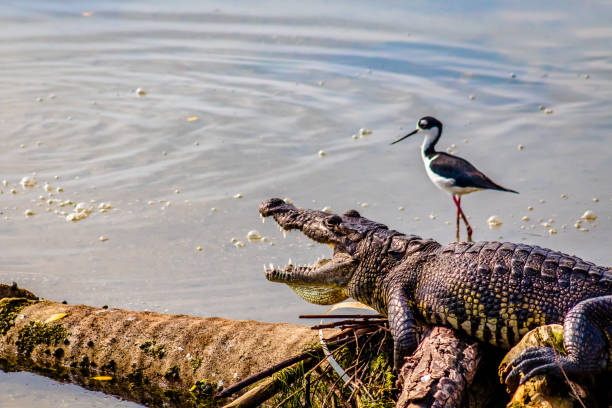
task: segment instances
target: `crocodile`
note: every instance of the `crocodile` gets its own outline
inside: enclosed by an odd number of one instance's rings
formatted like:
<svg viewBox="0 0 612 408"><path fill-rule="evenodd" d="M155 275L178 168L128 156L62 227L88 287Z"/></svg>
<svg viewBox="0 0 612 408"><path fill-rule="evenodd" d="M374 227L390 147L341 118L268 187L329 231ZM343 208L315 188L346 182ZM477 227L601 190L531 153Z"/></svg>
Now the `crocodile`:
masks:
<svg viewBox="0 0 612 408"><path fill-rule="evenodd" d="M355 210L349 210L342 215L309 209L301 209L278 198L273 198L260 203L259 210L262 217L273 217L282 230L297 229L316 242L329 245L333 253L331 258L318 261L311 265L287 265L283 267L264 267L266 279L286 284L305 300L317 304L331 304L352 298L371 307L387 317L393 338L394 366L396 371L418 345L416 328L422 324L447 326L483 342L505 349L512 347L529 331L539 326L556 323L563 324L566 355L557 355L552 349L545 347L528 348L510 363L504 379L508 385L522 383L535 375L578 376L612 370L612 270L567 254L531 245L489 241L479 242L455 242L444 246L434 240L404 234L363 217Z"/></svg>

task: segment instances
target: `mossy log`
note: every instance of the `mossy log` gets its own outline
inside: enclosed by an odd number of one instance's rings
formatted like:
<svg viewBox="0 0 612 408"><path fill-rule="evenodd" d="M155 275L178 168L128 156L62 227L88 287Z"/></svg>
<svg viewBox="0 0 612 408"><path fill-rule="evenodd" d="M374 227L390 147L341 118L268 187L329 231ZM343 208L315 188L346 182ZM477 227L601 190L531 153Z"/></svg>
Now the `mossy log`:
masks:
<svg viewBox="0 0 612 408"><path fill-rule="evenodd" d="M0 299L0 368L6 371L26 370L114 395L150 406L179 406L183 407L208 405L221 384L228 385L302 352L312 344L318 343L317 333L306 327L288 324L279 324L143 312L65 304L39 299L27 291L20 292L18 288L0 284L0 296L27 296Z"/></svg>

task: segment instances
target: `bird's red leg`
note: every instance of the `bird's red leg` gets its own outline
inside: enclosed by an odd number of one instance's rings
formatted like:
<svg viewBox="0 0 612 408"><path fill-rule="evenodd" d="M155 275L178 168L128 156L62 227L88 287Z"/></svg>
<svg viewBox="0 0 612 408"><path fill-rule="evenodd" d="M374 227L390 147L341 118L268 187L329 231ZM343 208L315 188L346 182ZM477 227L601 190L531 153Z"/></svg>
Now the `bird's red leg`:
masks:
<svg viewBox="0 0 612 408"><path fill-rule="evenodd" d="M458 210L463 220L466 225L467 231L467 240L468 242L472 242L472 233L473 231L468 221L467 222L467 218L461 208L461 196L458 196L456 203Z"/></svg>
<svg viewBox="0 0 612 408"><path fill-rule="evenodd" d="M460 216L459 207L455 195L452 195L453 202L454 202L457 207L456 220L456 241L459 242L460 240Z"/></svg>

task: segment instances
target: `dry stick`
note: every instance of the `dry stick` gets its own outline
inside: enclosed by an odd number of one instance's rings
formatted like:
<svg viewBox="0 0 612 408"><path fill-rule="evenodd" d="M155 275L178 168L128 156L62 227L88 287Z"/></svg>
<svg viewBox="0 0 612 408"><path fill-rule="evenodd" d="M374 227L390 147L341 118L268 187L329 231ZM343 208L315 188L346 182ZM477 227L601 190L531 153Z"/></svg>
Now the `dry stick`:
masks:
<svg viewBox="0 0 612 408"><path fill-rule="evenodd" d="M346 381L345 384L351 383L355 386L349 398L349 401L358 390L359 388L363 388L362 383L359 383L353 380L353 378L356 378L359 371L359 366L361 353L363 350L363 346L360 351L355 350L357 354L355 363L353 364L344 371L348 373L354 370L354 373L349 377L349 381ZM364 347L373 336L370 331L367 333L363 333L364 336L369 334L368 339L365 340ZM357 350L359 348L358 343L358 339L360 335L354 332L356 347Z"/></svg>
<svg viewBox="0 0 612 408"><path fill-rule="evenodd" d="M329 323L316 325L312 326L311 329L315 330L327 328L333 328L339 326L349 326L370 327L373 322L356 320L350 319L352 320L344 320L336 322Z"/></svg>
<svg viewBox="0 0 612 408"><path fill-rule="evenodd" d="M351 406L350 402L350 398L347 400L344 399L337 386L338 382L343 378L339 376L331 385L330 390L326 396L324 401L326 401L330 396L332 392L338 397L340 401L341 401L347 406ZM357 363L356 363L346 369L345 372L347 372L351 370L355 367ZM357 340L358 336L355 336L354 341L357 342ZM340 350L340 347L333 351L336 352ZM344 385L349 384L346 381Z"/></svg>
<svg viewBox="0 0 612 408"><path fill-rule="evenodd" d="M310 350L279 363L269 368L251 376L231 386L217 394L216 398L224 398L252 384L281 370L316 354L315 351ZM334 346L337 345L342 345L351 341L350 339L348 340L343 340L334 342L328 345Z"/></svg>
<svg viewBox="0 0 612 408"><path fill-rule="evenodd" d="M359 357L358 355L356 363L349 368L350 370L354 369L354 372L348 380L355 386L349 397L349 400L355 397L356 399L356 394L358 393L359 389L363 388L367 392L363 386L363 382L358 377L359 371L365 369L365 365L359 366ZM362 371L362 374L366 371ZM367 394L371 397L369 393Z"/></svg>
<svg viewBox="0 0 612 408"><path fill-rule="evenodd" d="M327 319L344 318L355 319L359 318L366 319L379 319L383 318L386 320L385 316L381 314L340 314L332 315L327 314L323 315L299 315L299 318L310 319Z"/></svg>
<svg viewBox="0 0 612 408"><path fill-rule="evenodd" d="M319 370L320 372L320 366L328 360L325 358L320 359L312 368L305 373L305 375L309 375L313 372ZM281 406L295 395L305 387L301 387L296 391L291 394L278 404L277 407ZM327 372L331 370L331 366L322 371L320 376L312 383L315 384L323 379L323 376L327 376ZM340 342L332 343L332 345L343 345L355 341L352 339L347 339L346 341ZM338 347L331 351L332 354L338 351L341 347Z"/></svg>
<svg viewBox="0 0 612 408"><path fill-rule="evenodd" d="M324 374L326 377L328 370L329 372L330 367L328 366L325 370L321 370L320 367L316 367L316 372L318 376L316 381L320 381L323 382L324 378ZM318 400L320 408L325 408L326 404L326 397L321 401L319 397L316 395L313 396ZM334 405L332 400L332 406Z"/></svg>
<svg viewBox="0 0 612 408"><path fill-rule="evenodd" d="M338 397L340 401L343 401L344 399L337 389L336 385L341 379L341 377L338 377L331 385L329 391L325 397L324 401L325 401L330 397L332 393Z"/></svg>
<svg viewBox="0 0 612 408"><path fill-rule="evenodd" d="M314 380L312 385L311 388L315 385L319 386L318 385L318 383L322 383L323 381L323 376L328 374L327 373L333 369L329 366L322 370L319 366L316 371L317 375L316 379ZM319 405L321 405L320 400L316 393L317 393L316 389L315 387L313 393L313 397L319 401Z"/></svg>
<svg viewBox="0 0 612 408"><path fill-rule="evenodd" d="M368 395L372 400L373 398L368 389L374 379L373 375L368 382L367 386L363 386L363 377L366 373L368 366L366 362L361 368L361 374L358 379L360 386ZM367 346L367 344L373 340L374 336L381 332L385 333L379 344L377 354L379 354L386 339L386 333L379 329L375 331L370 333L370 334L363 345L362 350ZM359 361L361 356L361 351L357 357L357 361ZM377 379L382 373L380 373L376 375ZM356 373L357 376L357 370Z"/></svg>
<svg viewBox="0 0 612 408"><path fill-rule="evenodd" d="M232 394L282 369L301 361L313 355L313 351L307 351L284 361L249 377L231 386L217 394L217 398L222 398L227 397Z"/></svg>
<svg viewBox="0 0 612 408"><path fill-rule="evenodd" d="M363 329L370 329L368 332L357 333L355 326L352 330L356 347L356 362L345 371L349 372L354 369L355 371L351 377L356 379L350 381L356 386L356 388L351 395L351 398L360 387L372 399L372 395L364 388L362 379L365 374L367 369L367 365L363 365L359 366L361 356L369 342L371 342L375 335L379 333L382 327L378 325L374 325L374 331L371 322L366 322L366 325L360 325L356 328ZM362 334L367 337L362 347L359 347L359 338ZM382 342L378 349L381 350ZM336 324L340 324L344 322L336 322ZM386 338L386 334L383 340Z"/></svg>
<svg viewBox="0 0 612 408"><path fill-rule="evenodd" d="M355 332L357 331L353 330L353 335L355 339L355 349L357 356L357 363L359 360L360 349L359 344L359 335Z"/></svg>
<svg viewBox="0 0 612 408"><path fill-rule="evenodd" d="M278 393L278 380L268 378L261 383L227 405L224 407L253 407L258 406L263 402ZM306 373L306 375L310 374L317 366L321 364L324 360L320 360L315 363L314 358L308 358L303 360L304 368L312 366ZM290 380L289 384L293 384L298 378ZM318 378L312 383L315 384L318 382Z"/></svg>
<svg viewBox="0 0 612 408"><path fill-rule="evenodd" d="M310 374L308 374L306 375L305 376L306 383L305 388L305 406L308 408L312 407L311 406L310 397L310 385L311 387L310 380Z"/></svg>
<svg viewBox="0 0 612 408"><path fill-rule="evenodd" d="M313 352L312 351L308 351L284 361L259 373L253 375L243 380L224 390L216 396L220 398L226 397L246 387L287 367L312 356ZM340 345L352 341L350 340L357 342L359 335L355 334L355 330L350 330L353 334L355 338L337 342L330 345ZM334 327L338 325L347 323L346 322L336 322L329 325L320 325L323 326ZM363 325L364 322L357 322L360 326L371 327L367 325ZM297 391L285 399L287 400L297 393ZM317 367L324 359L323 359L314 366ZM338 350L340 348L336 348L332 353ZM308 372L312 372L313 368ZM347 333L341 333L344 334L348 334L348 330Z"/></svg>
<svg viewBox="0 0 612 408"><path fill-rule="evenodd" d="M359 383L359 387L363 389L368 396L372 399L373 399L372 395L371 395L366 386L363 385L363 377L367 371L368 365L366 361L361 367L361 374L358 378ZM362 350L363 351L368 343L369 343L378 332L378 330L376 331L371 333L370 335L363 345ZM360 359L361 352L360 352L357 357L357 361L361 360ZM359 369L356 370L356 376L359 370Z"/></svg>
<svg viewBox="0 0 612 408"><path fill-rule="evenodd" d="M353 382L359 384L358 387L362 389L363 393L364 391L370 399L370 400L374 400L372 394L368 391L363 382L362 379L365 374L367 370L367 364L363 364L357 371L356 369L356 380ZM361 371L361 375L358 374L359 371ZM357 399L357 394L356 397Z"/></svg>
<svg viewBox="0 0 612 408"><path fill-rule="evenodd" d="M343 329L338 333L326 339L325 340L326 343L329 344L332 342L336 341L341 338L349 335L353 332L352 331L351 329Z"/></svg>

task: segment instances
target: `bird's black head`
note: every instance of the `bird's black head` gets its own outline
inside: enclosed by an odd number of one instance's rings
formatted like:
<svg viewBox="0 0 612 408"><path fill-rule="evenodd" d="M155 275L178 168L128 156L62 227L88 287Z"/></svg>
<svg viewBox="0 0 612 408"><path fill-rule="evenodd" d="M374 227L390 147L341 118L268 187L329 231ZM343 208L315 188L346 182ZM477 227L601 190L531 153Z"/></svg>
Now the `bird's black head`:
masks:
<svg viewBox="0 0 612 408"><path fill-rule="evenodd" d="M417 128L411 132L404 136L398 139L391 143L392 145L399 142L420 131L428 135L434 135L430 137L431 142L429 143L433 146L437 141L442 131L442 123L435 118L430 116L425 116L420 119L417 123Z"/></svg>
<svg viewBox="0 0 612 408"><path fill-rule="evenodd" d="M417 127L421 129L426 130L436 127L440 129L442 128L442 123L438 120L436 118L429 116L425 116L420 119L417 123Z"/></svg>

